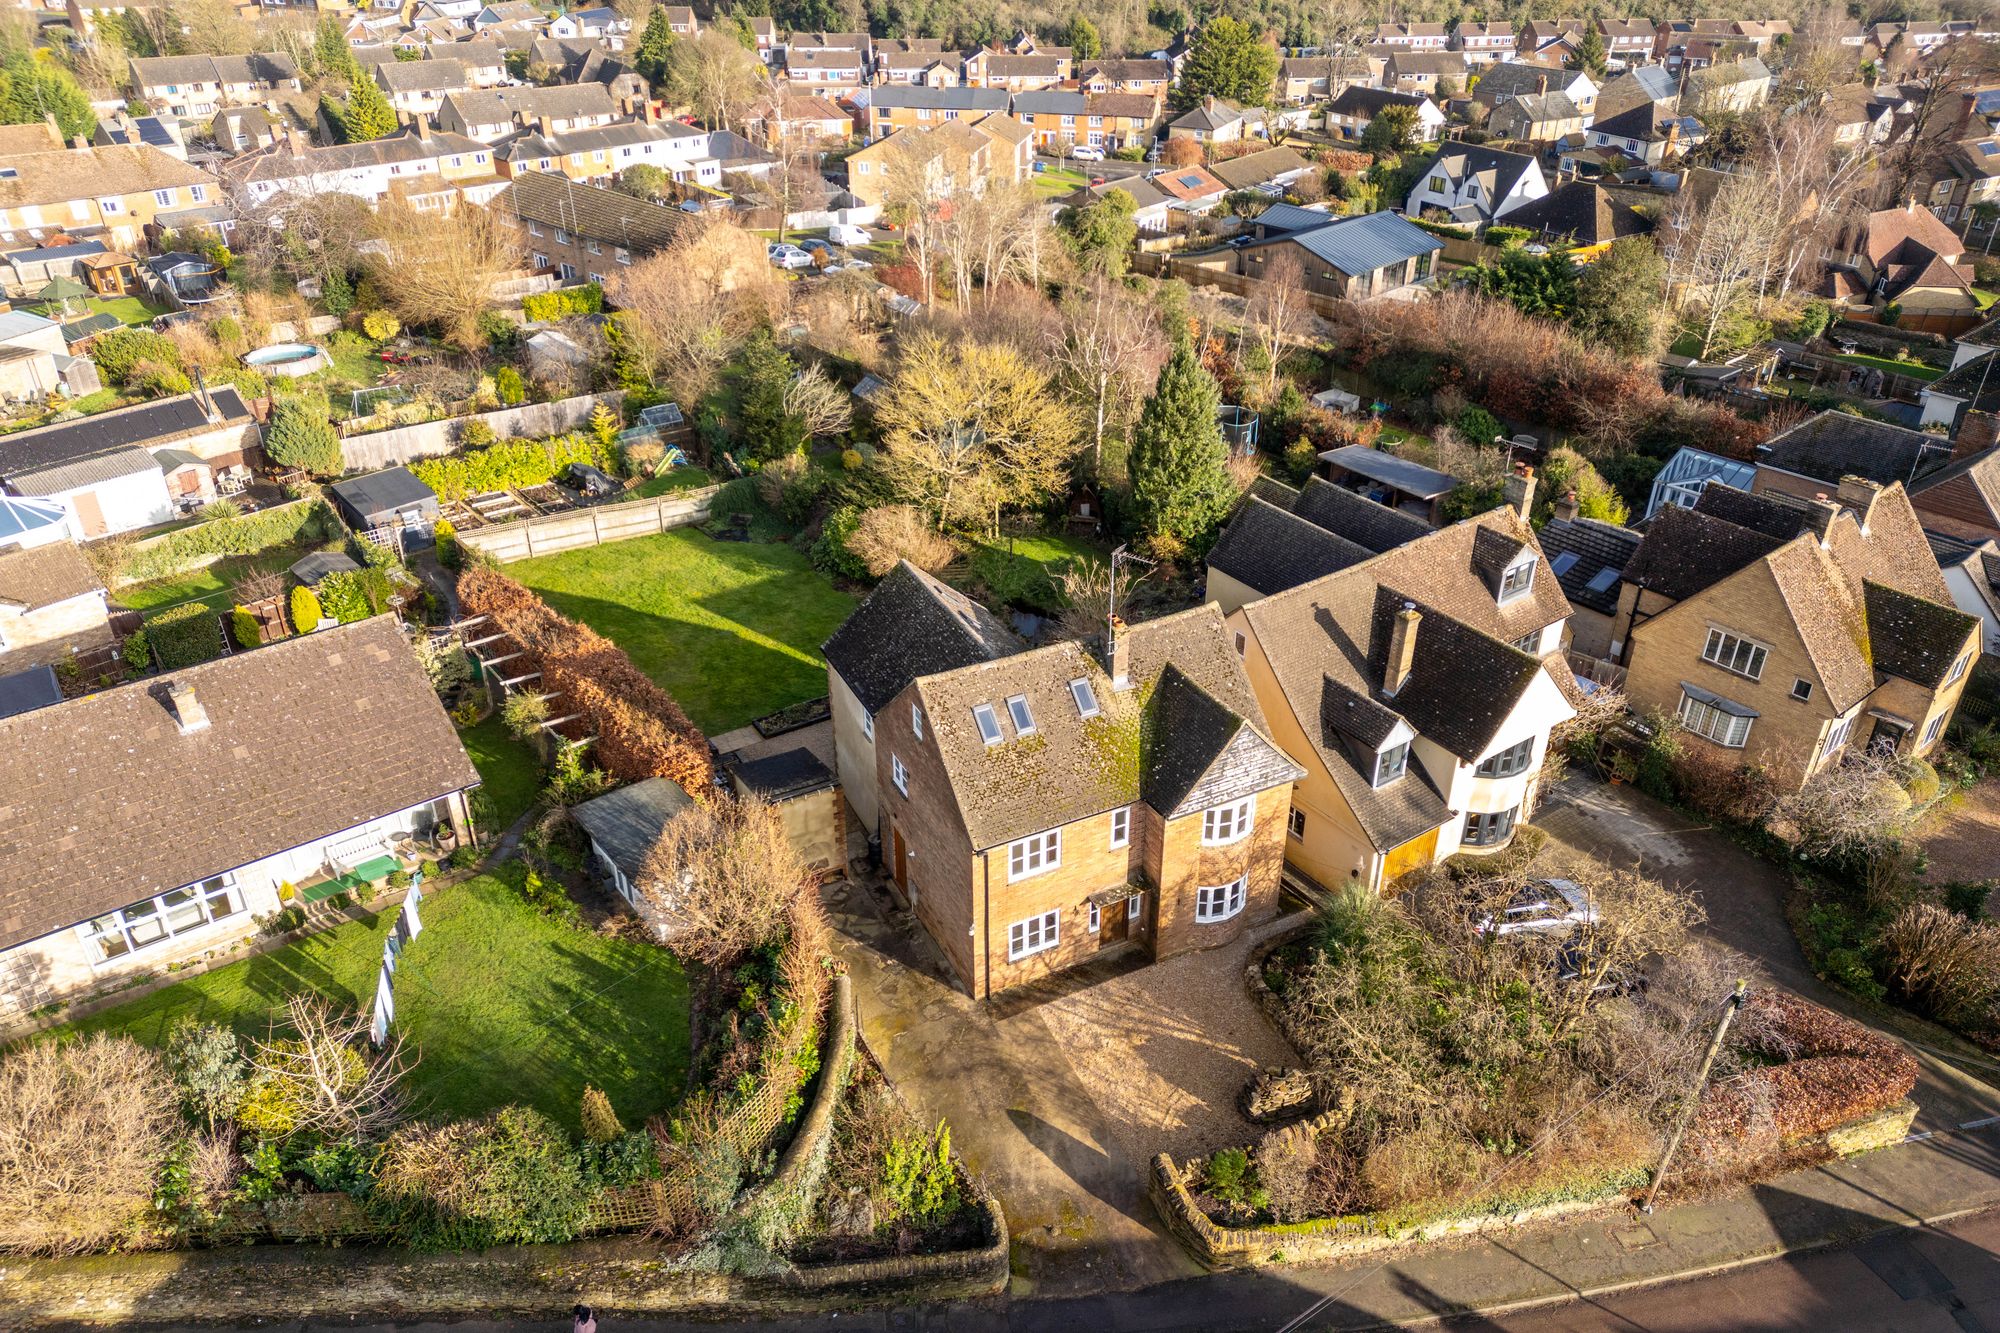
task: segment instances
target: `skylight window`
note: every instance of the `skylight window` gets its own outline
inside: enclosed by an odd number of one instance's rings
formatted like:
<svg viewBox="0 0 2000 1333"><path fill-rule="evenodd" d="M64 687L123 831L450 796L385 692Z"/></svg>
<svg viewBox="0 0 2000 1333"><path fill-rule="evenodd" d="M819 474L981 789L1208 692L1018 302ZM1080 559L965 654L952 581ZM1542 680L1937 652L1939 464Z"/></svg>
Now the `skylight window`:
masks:
<svg viewBox="0 0 2000 1333"><path fill-rule="evenodd" d="M1033 734L1036 728L1027 700L1022 694L1007 698L1006 703L1017 735L1022 736Z"/></svg>
<svg viewBox="0 0 2000 1333"><path fill-rule="evenodd" d="M1595 593L1601 593L1607 591L1616 584L1619 578L1619 571L1611 567L1605 567L1597 572L1586 585L1587 591Z"/></svg>
<svg viewBox="0 0 2000 1333"><path fill-rule="evenodd" d="M1002 740L1002 734L994 708L989 704L982 703L974 706L972 712L983 743L989 746L997 744Z"/></svg>
<svg viewBox="0 0 2000 1333"><path fill-rule="evenodd" d="M1087 718L1097 715L1101 710L1089 679L1079 678L1071 681L1069 687L1081 717Z"/></svg>
<svg viewBox="0 0 2000 1333"><path fill-rule="evenodd" d="M1564 574L1578 563L1579 557L1576 552L1562 552L1555 556L1551 563L1553 572L1559 576Z"/></svg>

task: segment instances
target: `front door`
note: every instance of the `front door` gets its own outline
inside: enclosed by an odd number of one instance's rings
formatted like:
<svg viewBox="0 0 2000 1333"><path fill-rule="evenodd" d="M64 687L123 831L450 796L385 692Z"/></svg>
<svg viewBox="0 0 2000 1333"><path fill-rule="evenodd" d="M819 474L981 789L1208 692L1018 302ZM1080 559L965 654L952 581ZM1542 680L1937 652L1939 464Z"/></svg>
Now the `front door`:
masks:
<svg viewBox="0 0 2000 1333"><path fill-rule="evenodd" d="M1910 728L1902 724L1878 717L1874 723L1867 747L1869 753L1886 756L1893 756L1898 752Z"/></svg>
<svg viewBox="0 0 2000 1333"><path fill-rule="evenodd" d="M1104 905L1100 910L1099 948L1107 947L1127 939L1129 934L1128 900L1118 900Z"/></svg>
<svg viewBox="0 0 2000 1333"><path fill-rule="evenodd" d="M907 851L905 842L899 828L892 825L891 833L892 841L892 865L894 879L899 891L908 899Z"/></svg>

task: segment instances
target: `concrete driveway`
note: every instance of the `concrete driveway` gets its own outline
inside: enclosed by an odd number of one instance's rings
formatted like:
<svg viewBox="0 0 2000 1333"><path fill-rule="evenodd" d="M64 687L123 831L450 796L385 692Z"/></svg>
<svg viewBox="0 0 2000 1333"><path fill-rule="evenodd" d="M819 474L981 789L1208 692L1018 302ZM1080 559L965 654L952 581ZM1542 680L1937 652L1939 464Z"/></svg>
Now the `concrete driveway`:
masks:
<svg viewBox="0 0 2000 1333"><path fill-rule="evenodd" d="M949 1119L955 1147L1004 1204L1014 1239L1014 1295L1063 1296L1150 1285L1203 1272L1162 1229L1144 1193L1147 1163L1156 1151L1184 1158L1252 1140L1259 1131L1236 1112L1236 1093L1258 1068L1297 1059L1248 998L1242 975L1253 940L1152 965L1104 967L978 1005L948 983L930 939L878 884L858 878L828 886L826 897L839 951L852 974L862 1034L895 1083L924 1119Z"/></svg>
<svg viewBox="0 0 2000 1333"><path fill-rule="evenodd" d="M2000 1078L2000 1071L1968 1055L1965 1043L1935 1025L1901 1011L1863 1005L1823 984L1810 970L1783 911L1788 879L1779 868L1738 846L1725 835L1625 786L1611 786L1574 772L1548 795L1534 822L1557 841L1619 868L1634 866L1666 884L1689 892L1707 912L1706 934L1749 958L1756 967L1752 980L1777 985L1903 1041L1922 1067L1913 1097L1919 1107L1917 1130L1947 1130L2000 1114L2000 1091L1975 1074ZM1938 1052L1955 1052L1960 1063L1947 1063Z"/></svg>

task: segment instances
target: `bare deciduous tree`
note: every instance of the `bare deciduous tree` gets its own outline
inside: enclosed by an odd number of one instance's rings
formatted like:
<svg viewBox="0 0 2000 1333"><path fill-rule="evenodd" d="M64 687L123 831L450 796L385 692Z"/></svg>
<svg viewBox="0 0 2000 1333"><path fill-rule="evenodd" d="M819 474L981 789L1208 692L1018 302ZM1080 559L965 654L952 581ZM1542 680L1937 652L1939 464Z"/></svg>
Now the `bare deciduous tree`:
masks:
<svg viewBox="0 0 2000 1333"><path fill-rule="evenodd" d="M1770 209L1764 182L1751 175L1733 175L1722 183L1704 205L1692 190L1681 192L1667 219L1667 239L1663 247L1670 301L1691 320L1701 341L1700 357L1707 358L1720 346L1731 323L1753 301L1757 282L1767 271L1781 221Z"/></svg>
<svg viewBox="0 0 2000 1333"><path fill-rule="evenodd" d="M1073 560L1064 567L1058 580L1065 604L1056 617L1056 632L1060 638L1080 641L1100 637L1108 630L1107 622L1111 607L1112 577L1109 562L1079 559ZM1122 563L1117 569L1117 604L1122 609L1129 604L1132 589L1148 572L1143 566Z"/></svg>
<svg viewBox="0 0 2000 1333"><path fill-rule="evenodd" d="M957 557L959 551L950 540L933 530L922 511L913 506L900 504L874 507L863 513L853 534L847 541L848 550L861 559L872 576L882 577L904 559L927 572L937 572Z"/></svg>
<svg viewBox="0 0 2000 1333"><path fill-rule="evenodd" d="M478 319L491 305L496 282L519 267L522 255L514 228L497 213L481 206L462 203L445 216L418 212L403 202L385 199L378 209L377 252L374 262L380 273L380 284L392 308L404 324L438 326L447 342L468 352L484 345Z"/></svg>
<svg viewBox="0 0 2000 1333"><path fill-rule="evenodd" d="M1127 428L1165 358L1167 343L1150 306L1124 286L1098 276L1086 286L1067 293L1061 307L1061 323L1051 334L1047 347L1066 384L1083 399L1088 411L1086 425L1094 466L1101 472L1106 438Z"/></svg>
<svg viewBox="0 0 2000 1333"><path fill-rule="evenodd" d="M766 257L763 243L751 233L721 220L706 220L692 227L670 245L610 277L609 292L628 317L628 328L640 350L685 404L696 401L713 387L718 372L752 329L768 321L782 306L781 282Z"/></svg>
<svg viewBox="0 0 2000 1333"><path fill-rule="evenodd" d="M1266 393L1275 393L1283 355L1289 345L1302 339L1311 327L1312 321L1305 267L1295 247L1287 247L1266 269L1246 305L1247 327L1266 359Z"/></svg>
<svg viewBox="0 0 2000 1333"><path fill-rule="evenodd" d="M786 415L799 419L808 438L817 438L840 433L848 429L852 419L850 395L830 378L820 365L803 368L786 386L783 395L783 405Z"/></svg>
<svg viewBox="0 0 2000 1333"><path fill-rule="evenodd" d="M668 86L674 98L694 108L696 115L710 128L728 130L742 119L742 112L757 98L764 75L756 57L727 31L710 25L694 36L677 39L668 53Z"/></svg>
<svg viewBox="0 0 2000 1333"><path fill-rule="evenodd" d="M247 1126L276 1132L316 1134L328 1139L380 1135L398 1122L404 1114L403 1077L416 1062L393 1032L379 1052L372 1049L368 1014L342 1010L316 994L295 994L287 1001L284 1036L275 1030L263 1039L253 1039L251 1089L239 1114Z"/></svg>
<svg viewBox="0 0 2000 1333"><path fill-rule="evenodd" d="M794 901L807 885L808 871L774 807L754 799L717 798L694 805L672 818L644 864L638 884L643 899L668 927L667 947L680 956L709 965L722 965L779 936L786 928Z"/></svg>
<svg viewBox="0 0 2000 1333"><path fill-rule="evenodd" d="M2000 46L1969 35L1946 43L1927 54L1916 67L1898 76L1906 99L1899 132L1882 154L1885 195L1878 201L1891 207L1909 200L1914 185L1942 167L1963 126L1963 97L2000 76Z"/></svg>

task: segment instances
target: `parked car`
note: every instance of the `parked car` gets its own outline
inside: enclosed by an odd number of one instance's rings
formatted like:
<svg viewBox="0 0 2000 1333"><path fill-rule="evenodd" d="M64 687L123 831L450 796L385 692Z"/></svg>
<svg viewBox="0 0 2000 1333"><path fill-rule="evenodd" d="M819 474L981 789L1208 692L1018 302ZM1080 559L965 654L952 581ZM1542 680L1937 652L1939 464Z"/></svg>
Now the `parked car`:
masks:
<svg viewBox="0 0 2000 1333"><path fill-rule="evenodd" d="M1100 162L1105 160L1105 152L1101 147L1086 145L1081 145L1072 148L1070 154L1073 159L1082 162Z"/></svg>
<svg viewBox="0 0 2000 1333"><path fill-rule="evenodd" d="M619 493L622 488L619 483L598 468L587 464L570 463L565 470L564 479L566 484L591 498L606 498Z"/></svg>
<svg viewBox="0 0 2000 1333"><path fill-rule="evenodd" d="M854 224L835 223L828 228L828 239L837 245L846 246L867 245L871 238L866 228Z"/></svg>
<svg viewBox="0 0 2000 1333"><path fill-rule="evenodd" d="M1579 933L1560 945L1557 949L1553 962L1559 980L1570 985L1583 984L1585 970L1594 972L1598 969L1592 965L1589 947ZM1590 986L1591 995L1597 997L1621 996L1645 992L1649 983L1645 975L1615 965L1608 968Z"/></svg>
<svg viewBox="0 0 2000 1333"><path fill-rule="evenodd" d="M819 255L830 256L833 248L824 240L816 238L808 238L798 242L798 248L812 255Z"/></svg>
<svg viewBox="0 0 2000 1333"><path fill-rule="evenodd" d="M1227 243L1232 248L1242 248L1252 243L1255 238L1251 233L1244 233L1230 238Z"/></svg>
<svg viewBox="0 0 2000 1333"><path fill-rule="evenodd" d="M808 268L812 265L812 258L807 252L789 244L774 243L767 244L767 255L772 263L784 269L793 270Z"/></svg>
<svg viewBox="0 0 2000 1333"><path fill-rule="evenodd" d="M1480 935L1505 935L1520 932L1564 933L1597 922L1597 912L1586 891L1570 879L1545 878L1530 881L1496 917L1490 915L1482 919L1475 928Z"/></svg>

